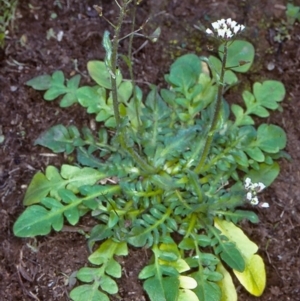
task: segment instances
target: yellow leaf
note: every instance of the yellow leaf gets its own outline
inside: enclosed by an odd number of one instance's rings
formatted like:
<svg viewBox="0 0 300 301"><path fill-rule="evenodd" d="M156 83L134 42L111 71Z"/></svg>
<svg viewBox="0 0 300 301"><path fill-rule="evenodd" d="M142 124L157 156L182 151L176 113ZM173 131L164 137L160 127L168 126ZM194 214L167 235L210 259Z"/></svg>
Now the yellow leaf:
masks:
<svg viewBox="0 0 300 301"><path fill-rule="evenodd" d="M219 229L230 241L234 242L244 258L245 259L250 257L257 252L258 248L258 246L248 238L240 228L236 226L231 222L230 222L216 218L215 217L214 223L215 221L215 227Z"/></svg>
<svg viewBox="0 0 300 301"><path fill-rule="evenodd" d="M179 276L180 286L181 288L188 289L193 289L197 287L197 283L195 279L191 277L185 276Z"/></svg>
<svg viewBox="0 0 300 301"><path fill-rule="evenodd" d="M217 271L221 273L223 275L223 279L222 280L218 282L218 284L221 289L222 296L220 301L236 301L238 300L237 297L236 289L233 283L231 275L228 272L220 262L217 267Z"/></svg>
<svg viewBox="0 0 300 301"><path fill-rule="evenodd" d="M179 295L177 301L199 301L198 297L197 296L193 291L186 289L180 289L179 291Z"/></svg>
<svg viewBox="0 0 300 301"><path fill-rule="evenodd" d="M258 255L253 255L253 256L249 258L245 258L245 264L246 266L244 272L241 273L237 271L233 270L234 273L238 279L240 283L244 286L247 291L253 295L258 297L259 296L263 293L266 283L266 275L265 266L262 258Z"/></svg>

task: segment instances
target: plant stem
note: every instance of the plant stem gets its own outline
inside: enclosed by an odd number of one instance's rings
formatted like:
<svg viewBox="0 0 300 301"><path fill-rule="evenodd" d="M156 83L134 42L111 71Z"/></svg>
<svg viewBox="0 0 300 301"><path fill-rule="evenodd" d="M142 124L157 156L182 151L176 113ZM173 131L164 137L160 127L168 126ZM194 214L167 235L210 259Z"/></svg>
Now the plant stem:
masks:
<svg viewBox="0 0 300 301"><path fill-rule="evenodd" d="M119 7L120 11L116 27L115 28L112 46L111 67L111 73L112 71L111 80L112 90L113 106L115 118L116 119L117 129L119 129L120 128L121 120L120 116L118 99L117 90L117 81L116 77L117 67L117 61L118 53L119 39L121 28L126 12L127 5L131 2L131 0L127 1L125 0L122 6L121 6L117 3Z"/></svg>
<svg viewBox="0 0 300 301"><path fill-rule="evenodd" d="M132 13L132 26L131 30L132 34L129 37L128 56L128 57L130 61L129 65L129 69L130 77L132 82L133 88L133 94L135 106L136 115L138 123L139 129L140 127L140 120L139 111L140 105L138 102L136 90L135 80L134 77L133 68L132 63L133 65L132 54L132 47L134 34L135 28L136 14L137 0L135 0L134 3L134 5Z"/></svg>
<svg viewBox="0 0 300 301"><path fill-rule="evenodd" d="M124 127L122 127L120 114L119 110L119 106L117 90L117 75L116 77L117 69L117 65L118 51L120 32L123 21L126 14L126 10L128 5L132 0L125 0L121 6L117 3L120 9L119 17L115 29L112 45L111 68L111 78L112 94L114 114L116 120L117 130L120 136L119 137L121 146L136 162L140 167L142 169L148 173L153 174L156 172L156 169L151 166L132 148L127 146L125 139Z"/></svg>
<svg viewBox="0 0 300 301"><path fill-rule="evenodd" d="M222 105L222 97L224 90L224 79L227 56L227 42L225 42L224 47L223 59L222 62L220 78L218 84L218 90L216 102L213 112L213 115L211 123L205 144L201 155L200 160L194 171L194 172L198 174L201 173L201 170L204 164L208 154L214 137L214 133L217 127L219 119L219 117Z"/></svg>

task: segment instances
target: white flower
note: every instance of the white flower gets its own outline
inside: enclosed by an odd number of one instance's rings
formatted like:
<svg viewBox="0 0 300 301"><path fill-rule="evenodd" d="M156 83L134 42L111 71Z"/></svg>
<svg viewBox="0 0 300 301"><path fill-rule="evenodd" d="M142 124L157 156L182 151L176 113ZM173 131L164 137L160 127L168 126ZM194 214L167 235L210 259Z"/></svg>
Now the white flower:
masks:
<svg viewBox="0 0 300 301"><path fill-rule="evenodd" d="M256 183L252 183L251 179L248 177L245 179L244 186L247 191L246 195L246 199L253 205L258 205L259 203L258 196L257 198L257 193L261 192L266 186L262 183L260 182ZM263 208L267 208L268 204L269 203L263 203L258 206L262 206Z"/></svg>
<svg viewBox="0 0 300 301"><path fill-rule="evenodd" d="M207 28L206 31L207 34L209 35L213 35L213 31L211 29Z"/></svg>
<svg viewBox="0 0 300 301"><path fill-rule="evenodd" d="M211 24L213 25L212 26L215 31L217 31L220 27L219 23L215 22Z"/></svg>
<svg viewBox="0 0 300 301"><path fill-rule="evenodd" d="M233 20L231 22L231 27L234 28L237 24L237 22Z"/></svg>
<svg viewBox="0 0 300 301"><path fill-rule="evenodd" d="M237 25L233 27L234 34L237 34L237 31L238 33L241 27L240 25Z"/></svg>
<svg viewBox="0 0 300 301"><path fill-rule="evenodd" d="M226 32L226 38L228 38L228 39L232 37L233 35L232 31L229 29L227 29Z"/></svg>
<svg viewBox="0 0 300 301"><path fill-rule="evenodd" d="M221 19L216 22L221 26L225 25L226 20L225 19Z"/></svg>
<svg viewBox="0 0 300 301"><path fill-rule="evenodd" d="M264 203L260 203L259 207L260 206L262 208L269 208L269 204L265 202Z"/></svg>
<svg viewBox="0 0 300 301"><path fill-rule="evenodd" d="M231 26L232 20L233 19L229 18L226 20L227 25Z"/></svg>
<svg viewBox="0 0 300 301"><path fill-rule="evenodd" d="M224 38L225 38L225 36L226 30L224 29L219 29L218 32L218 36Z"/></svg>
<svg viewBox="0 0 300 301"><path fill-rule="evenodd" d="M248 190L251 184L251 180L248 176L245 180L245 185L244 185L246 190Z"/></svg>
<svg viewBox="0 0 300 301"><path fill-rule="evenodd" d="M266 187L263 183L259 182L258 184L258 188L259 188L258 192L260 192Z"/></svg>
<svg viewBox="0 0 300 301"><path fill-rule="evenodd" d="M214 32L216 35L216 37L219 37L223 39L230 39L244 29L245 27L244 25L240 25L235 21L230 18L226 19L221 19L211 24L213 29L213 32L209 27L206 31L207 35L212 35Z"/></svg>
<svg viewBox="0 0 300 301"><path fill-rule="evenodd" d="M253 205L258 205L259 202L257 197L253 197L250 203Z"/></svg>

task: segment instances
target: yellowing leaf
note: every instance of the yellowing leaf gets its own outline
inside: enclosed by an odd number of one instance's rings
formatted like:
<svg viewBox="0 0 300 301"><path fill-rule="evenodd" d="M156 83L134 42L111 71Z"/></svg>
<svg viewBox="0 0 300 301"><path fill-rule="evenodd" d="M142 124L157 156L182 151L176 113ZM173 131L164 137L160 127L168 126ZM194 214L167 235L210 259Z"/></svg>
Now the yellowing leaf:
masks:
<svg viewBox="0 0 300 301"><path fill-rule="evenodd" d="M215 221L215 227L219 229L229 240L235 243L237 248L238 248L245 260L250 257L257 252L258 248L258 246L248 238L240 228L236 226L231 222L226 221L215 218L214 223Z"/></svg>
<svg viewBox="0 0 300 301"><path fill-rule="evenodd" d="M179 273L180 273L190 270L190 268L188 264L187 265L186 261L181 258L179 258L174 265L174 266Z"/></svg>
<svg viewBox="0 0 300 301"><path fill-rule="evenodd" d="M180 286L181 288L188 289L193 289L197 287L197 283L195 279L191 277L185 276L179 276Z"/></svg>
<svg viewBox="0 0 300 301"><path fill-rule="evenodd" d="M199 301L198 297L197 296L193 291L186 289L180 289L179 291L179 295L177 301Z"/></svg>
<svg viewBox="0 0 300 301"><path fill-rule="evenodd" d="M223 279L222 280L218 282L219 287L221 288L222 296L220 301L236 301L238 300L237 297L236 289L233 283L231 275L228 272L220 262L217 267L217 271L221 273L223 275Z"/></svg>
<svg viewBox="0 0 300 301"><path fill-rule="evenodd" d="M246 266L244 272L240 273L240 272L233 270L240 283L244 286L247 291L253 295L258 297L259 296L263 293L266 283L266 275L265 266L262 258L258 255L253 255L252 257L248 258L245 259L245 262Z"/></svg>

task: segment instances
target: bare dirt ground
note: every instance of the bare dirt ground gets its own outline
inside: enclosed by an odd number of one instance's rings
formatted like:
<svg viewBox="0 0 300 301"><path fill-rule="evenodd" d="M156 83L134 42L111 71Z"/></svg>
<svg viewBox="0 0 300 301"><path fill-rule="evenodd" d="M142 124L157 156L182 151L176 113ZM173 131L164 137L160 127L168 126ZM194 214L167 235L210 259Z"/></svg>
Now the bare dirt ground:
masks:
<svg viewBox="0 0 300 301"><path fill-rule="evenodd" d="M0 301L33 301L69 301L68 294L73 284L71 273L87 263L88 252L84 236L77 233L77 228L35 239L18 239L13 236L12 225L23 210L22 200L26 187L35 173L51 164L59 167L66 159L62 156L43 156L49 151L33 144L41 132L58 123L82 125L88 125L93 117L77 105L67 109L60 109L57 102L46 103L42 98L42 94L24 85L26 81L38 75L51 73L56 70L63 70L67 78L79 71L86 75L86 63L92 59L104 59L104 52L101 45L103 31L112 28L91 9L93 4L103 5L105 16L112 21L117 17L117 9L114 1L64 0L56 1L20 0L15 23L16 27L8 36L4 53L0 57L0 126L5 137L4 143L0 144ZM277 43L275 38L285 19L285 0L229 0L225 1L209 0L160 0L144 0L138 8L137 19L138 25L142 24L148 17L152 17L143 32L149 34L160 25L162 33L156 44L149 43L136 54L134 60L135 76L142 88L147 89L147 82L164 85L163 77L174 58L184 53L193 52L199 55L208 54L207 46L209 42L206 36L193 26L200 23L207 26L210 21L230 17L247 26L243 38L254 44L257 52L254 66L247 75L245 85L251 85L255 80L275 79L285 83L287 95L282 105L283 110L272 115L269 121L284 128L288 136L287 152L292 156L292 162L281 160L281 175L262 196L270 205L270 209L257 211L261 221L258 225L244 224L244 229L260 248L260 254L265 260L267 271L267 286L263 296L254 299L239 285L239 301L261 300L294 301L300 300L300 153L300 80L300 24L294 23ZM125 276L119 281L120 293L112 300L136 301L147 300L137 276L149 255L148 251L131 249L129 257L121 259ZM48 38L51 28L56 35L60 30L65 33L59 43L55 38ZM240 94L232 93L226 96L231 103L240 101ZM134 50L138 50L145 40L137 37L134 42ZM120 52L127 50L127 42L125 39L120 48ZM86 217L78 227L82 227L91 223ZM129 33L130 23L124 25L124 34ZM87 75L83 81L89 82Z"/></svg>

